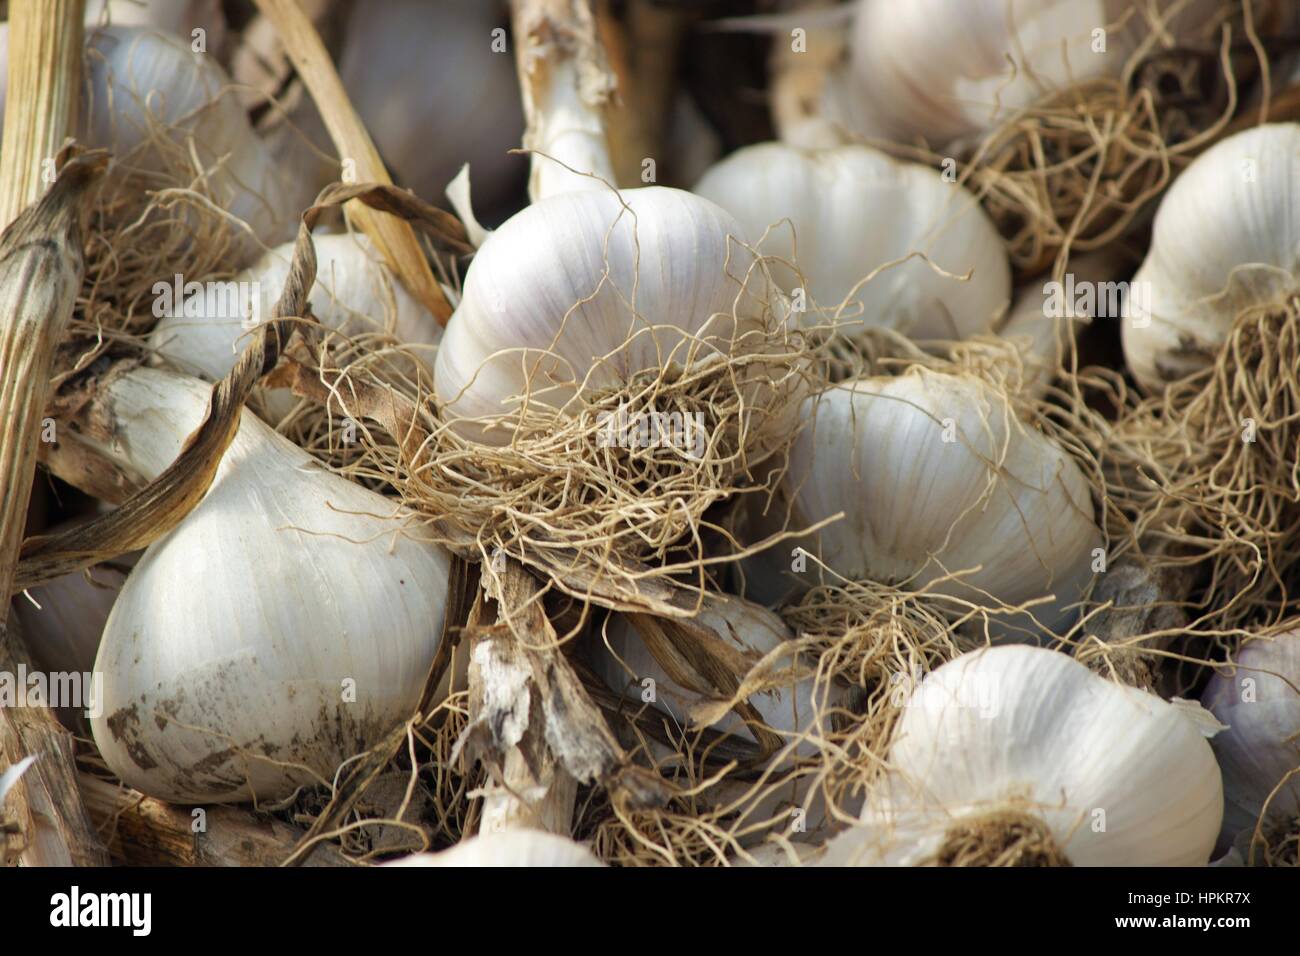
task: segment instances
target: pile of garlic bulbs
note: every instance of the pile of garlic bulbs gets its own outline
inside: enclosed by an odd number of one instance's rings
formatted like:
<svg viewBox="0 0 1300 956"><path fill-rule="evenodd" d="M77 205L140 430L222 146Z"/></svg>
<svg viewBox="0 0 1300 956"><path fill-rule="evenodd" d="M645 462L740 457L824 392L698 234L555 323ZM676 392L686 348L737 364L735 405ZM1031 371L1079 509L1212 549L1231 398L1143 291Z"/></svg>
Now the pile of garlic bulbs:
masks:
<svg viewBox="0 0 1300 956"><path fill-rule="evenodd" d="M95 699L50 702L90 755L81 769L143 801L274 817L294 863L325 842L350 862L404 867L657 865L1108 866L1295 865L1300 835L1300 614L1290 600L1300 569L1300 205L1300 114L1262 70L1223 53L1241 33L1284 36L1293 14L1229 0L824 0L711 8L585 0L339 0L117 4L86 4L75 139L111 153L104 182L87 203L84 280L43 389L49 431L32 482L54 505L30 513L11 602L37 670L84 674ZM1230 102L1185 103L1160 87L1179 59L1229 70ZM1141 161L1080 133L1108 108ZM771 117L756 109L751 75L767 76ZM1077 104L1080 127L1061 133L1065 102Z"/></svg>

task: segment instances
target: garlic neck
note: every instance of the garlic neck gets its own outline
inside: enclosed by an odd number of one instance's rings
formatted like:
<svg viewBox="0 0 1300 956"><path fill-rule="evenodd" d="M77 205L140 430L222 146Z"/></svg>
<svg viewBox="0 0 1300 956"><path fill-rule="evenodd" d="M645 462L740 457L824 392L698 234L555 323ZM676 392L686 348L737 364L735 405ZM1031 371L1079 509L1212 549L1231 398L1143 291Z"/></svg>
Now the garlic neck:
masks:
<svg viewBox="0 0 1300 956"><path fill-rule="evenodd" d="M105 439L87 435L84 441L119 467L127 469L142 480L152 481L174 462L180 454L188 437L202 422L207 410L211 386L194 378L152 368L135 368L107 382L99 400L105 417L111 424L111 435ZM271 431L264 425L260 428L242 427L227 454L234 455L247 448L249 443L262 443L262 437ZM286 462L289 467L305 463L311 456L295 448L301 460ZM279 442L273 448L259 449L258 454L284 453ZM244 422L251 420L261 424L251 412L244 411Z"/></svg>
<svg viewBox="0 0 1300 956"><path fill-rule="evenodd" d="M526 121L523 143L532 152L528 194L532 203L565 192L608 188L616 182L603 112L614 91L614 79L605 66L590 6L570 0L512 0L513 18L519 77Z"/></svg>

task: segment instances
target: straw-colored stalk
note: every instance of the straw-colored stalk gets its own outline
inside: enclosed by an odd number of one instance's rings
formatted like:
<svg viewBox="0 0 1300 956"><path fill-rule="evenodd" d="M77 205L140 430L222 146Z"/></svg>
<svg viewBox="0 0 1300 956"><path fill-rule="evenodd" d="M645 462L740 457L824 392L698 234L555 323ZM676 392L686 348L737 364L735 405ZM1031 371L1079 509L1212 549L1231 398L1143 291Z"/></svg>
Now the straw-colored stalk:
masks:
<svg viewBox="0 0 1300 956"><path fill-rule="evenodd" d="M392 180L370 136L352 105L318 32L295 0L256 0L258 8L275 25L288 56L313 99L344 163L345 177L348 181L391 184ZM407 222L374 210L359 203L353 203L346 208L346 213L356 226L370 237L388 265L413 295L444 325L453 310L435 278L413 230Z"/></svg>
<svg viewBox="0 0 1300 956"><path fill-rule="evenodd" d="M0 167L0 223L7 227L0 239L0 421L5 424L0 436L0 598L7 602L12 589L40 443L46 397L55 351L70 320L84 270L81 233L84 194L103 169L103 157L75 160L41 199L55 167L56 153L70 131L78 106L84 3L79 0L17 0L11 5L8 92ZM107 862L75 790L72 741L46 706L0 709L0 770L33 755L36 759L9 799L25 848L20 859L26 865L101 865ZM0 621L0 669L13 670L30 658L14 626Z"/></svg>
<svg viewBox="0 0 1300 956"><path fill-rule="evenodd" d="M630 188L657 182L658 172L651 173L646 160L661 164L665 161L664 144L677 86L677 66L682 39L691 14L687 11L662 7L649 0L631 0L623 22L616 18L610 0L601 0L597 9L598 32L617 80L617 94L605 112L611 157L619 186Z"/></svg>
<svg viewBox="0 0 1300 956"><path fill-rule="evenodd" d="M77 777L80 790L92 820L105 836L116 862L136 866L279 866L289 857L302 834L298 829L275 819L260 817L247 808L219 805L203 808L202 828L196 828L196 818L189 807L176 807L84 772ZM320 843L306 860L305 866L347 866L347 862L333 845Z"/></svg>
<svg viewBox="0 0 1300 956"><path fill-rule="evenodd" d="M616 78L610 73L589 3L584 0L511 0L513 32L526 126L522 142L527 149L546 149L549 155L533 154L528 189L532 201L570 189L601 188L600 180L613 185L616 178L610 154L605 118L616 88Z"/></svg>

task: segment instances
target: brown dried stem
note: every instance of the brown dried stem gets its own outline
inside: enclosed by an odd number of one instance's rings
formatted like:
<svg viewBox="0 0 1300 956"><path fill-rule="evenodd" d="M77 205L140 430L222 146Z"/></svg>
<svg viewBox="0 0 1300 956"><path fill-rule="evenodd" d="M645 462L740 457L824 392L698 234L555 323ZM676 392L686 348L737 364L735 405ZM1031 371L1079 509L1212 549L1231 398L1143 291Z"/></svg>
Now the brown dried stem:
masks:
<svg viewBox="0 0 1300 956"><path fill-rule="evenodd" d="M302 834L296 828L276 820L259 818L250 809L219 805L203 808L202 816L197 818L190 808L177 807L83 772L77 781L92 821L106 837L115 861L132 866L278 866L290 855ZM348 866L347 862L333 845L321 845L304 861L306 866Z"/></svg>
<svg viewBox="0 0 1300 956"><path fill-rule="evenodd" d="M0 804L0 826L6 823L6 817L17 823L22 865L28 866L108 866L109 858L88 818L77 789L73 738L46 705L35 702L20 702L20 706L0 707L0 771L31 756L36 758L8 797L8 807ZM11 617L5 626L0 628L0 672L17 675L19 665L32 659L20 635L16 618ZM0 859L4 856L4 837L0 835Z"/></svg>

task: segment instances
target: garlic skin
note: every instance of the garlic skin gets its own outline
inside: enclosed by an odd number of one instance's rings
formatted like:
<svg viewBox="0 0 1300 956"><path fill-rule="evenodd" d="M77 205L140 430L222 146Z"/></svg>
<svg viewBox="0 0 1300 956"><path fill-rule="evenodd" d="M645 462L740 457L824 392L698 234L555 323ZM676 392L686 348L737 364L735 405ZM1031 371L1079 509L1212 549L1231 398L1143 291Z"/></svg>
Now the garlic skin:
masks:
<svg viewBox="0 0 1300 956"><path fill-rule="evenodd" d="M124 782L152 796L174 802L226 802L281 799L318 775L330 780L341 761L366 749L414 711L440 639L450 557L439 547L421 541L413 517L391 501L325 471L305 453L247 413L207 495L177 528L148 548L121 591L104 631L95 669L103 673L103 714L91 721L95 740L107 764ZM201 382L142 367L114 379L106 389L118 435L105 450L115 462L151 478L171 463L204 414L210 389Z"/></svg>
<svg viewBox="0 0 1300 956"><path fill-rule="evenodd" d="M906 143L922 139L938 149L990 129L1020 109L1077 83L1098 77L1119 76L1149 27L1140 6L1128 0L911 0L903 5L889 0L860 0L850 43L851 65L847 88L836 95L862 101L839 111L863 134ZM1187 37L1204 24L1215 7L1213 0L1191 0L1172 18L1165 16L1165 28L1176 37ZM1171 4L1162 2L1158 8L1165 15Z"/></svg>
<svg viewBox="0 0 1300 956"><path fill-rule="evenodd" d="M252 327L267 322L288 277L294 245L289 242L273 249L230 279L204 283L204 292L191 295L158 321L147 342L157 358L181 371L214 381L225 376L234 366ZM371 332L388 332L407 345L434 346L441 339L441 329L434 317L396 281L364 235L320 234L312 237L317 259L317 279L310 296L312 312L322 326L351 336ZM292 407L293 398L284 390L275 390L267 400L272 418L279 418Z"/></svg>
<svg viewBox="0 0 1300 956"><path fill-rule="evenodd" d="M793 767L795 759L816 757L820 751L815 738L818 710L840 705L848 689L838 684L818 686L812 675L795 679L808 663L788 654L764 673L778 684L747 697L765 725L781 739L780 748L771 760L778 768L764 783L761 795L754 790L755 784L744 780L724 780L709 788L700 798L714 806L734 807L748 826L768 821L783 822L796 806L806 812L800 820L807 833L819 833L828 820L824 801L805 777L783 780L780 775ZM646 679L654 680L654 709L667 714L680 732L689 733L700 724L691 715L692 706L716 703L721 695L706 679L697 676L689 687L678 683L656 660L633 625L618 614L609 620L602 643L598 639L592 667L613 691L637 700L644 692ZM794 636L779 616L763 607L734 598L705 604L695 619L715 631L752 666ZM756 743L758 738L733 709L708 726L735 740ZM650 739L651 757L674 764L681 759L675 750ZM742 836L742 844L762 839L762 832ZM684 659L676 662L685 675L695 673Z"/></svg>
<svg viewBox="0 0 1300 956"><path fill-rule="evenodd" d="M837 385L806 401L800 419L808 422L793 446L785 487L794 504L796 520L812 524L844 511L845 519L827 526L805 544L832 572L845 578L919 587L961 570L980 569L934 586L933 591L988 606L991 598L1010 606L1054 594L1054 599L1030 609L1042 626L1063 633L1077 617L1076 605L1091 584L1094 550L1102 546L1088 482L1078 465L1052 440L1018 421L1005 396L983 381L915 368L898 377L866 378Z"/></svg>
<svg viewBox="0 0 1300 956"><path fill-rule="evenodd" d="M654 680L655 707L669 715L680 729L692 725L691 705L718 698L718 692L701 677L697 686L687 687L676 682L655 659L633 625L621 614L611 618L606 628L604 644L598 648L593 665L608 686L618 693L640 696L645 679ZM705 605L695 620L712 629L753 663L794 637L779 616L758 605L734 599ZM769 727L788 740L808 730L813 720L814 682L811 678L750 695L749 701ZM751 741L755 739L739 716L733 710L711 725L716 730ZM792 658L773 671L774 678L783 670L793 671L798 665ZM809 745L804 743L795 748L798 753L809 753ZM681 660L680 665L686 673L692 673L689 664Z"/></svg>
<svg viewBox="0 0 1300 956"><path fill-rule="evenodd" d="M206 180L221 208L249 225L252 235L236 238L238 265L261 253L262 245L289 241L296 232L298 216L314 197L290 170L282 170L254 133L225 72L210 55L192 52L188 42L153 28L112 26L97 29L87 34L88 87L82 110L87 116L81 138L90 145L109 147L118 163L147 174L160 171L151 166L156 158L139 150L159 123L172 127L167 136L181 149L191 143L199 161L212 172Z"/></svg>
<svg viewBox="0 0 1300 956"><path fill-rule="evenodd" d="M1026 646L1004 646L972 651L936 669L911 693L887 757L890 773L863 811L863 824L830 841L824 862L831 865L918 865L932 860L953 828L998 811L1022 814L1045 823L1054 846L1075 866L1198 866L1208 863L1223 812L1223 787L1206 734L1206 716L1195 704L1166 702L1151 694L1099 677L1064 653Z"/></svg>
<svg viewBox="0 0 1300 956"><path fill-rule="evenodd" d="M694 191L737 216L749 244L760 244L761 253L797 263L823 316L809 306L803 317L810 323L825 322L844 301L840 322L898 329L921 339L953 339L991 330L1006 309L1011 293L1010 269L1002 239L974 196L960 185L944 181L940 172L918 164L901 162L864 145L809 151L778 142L743 148L708 170ZM884 270L864 286L861 282L877 268L915 252L924 253L936 266L959 277L971 270L970 280L944 276L918 257ZM803 282L791 268L774 263L776 279L789 294Z"/></svg>
<svg viewBox="0 0 1300 956"><path fill-rule="evenodd" d="M605 866L585 846L565 837L537 830L520 829L478 834L442 852L413 854L382 865L390 867L457 867L560 868Z"/></svg>
<svg viewBox="0 0 1300 956"><path fill-rule="evenodd" d="M1268 124L1243 131L1223 140L1195 159L1177 178L1158 207L1149 253L1133 279L1147 286L1151 312L1126 318L1121 331L1125 358L1136 379L1149 390L1160 391L1165 384L1212 363L1238 315L1247 308L1281 302L1296 286L1300 260L1295 234L1300 225L1300 196L1292 186L1300 175L1300 124Z"/></svg>
<svg viewBox="0 0 1300 956"><path fill-rule="evenodd" d="M505 26L503 5L477 0L371 0L354 6L343 35L344 44L339 57L339 74L352 102L397 181L429 201L438 201L464 162L470 164L476 207L496 206L522 185L527 173L527 158L508 153L519 146L524 123L512 45L494 52L492 30Z"/></svg>
<svg viewBox="0 0 1300 956"><path fill-rule="evenodd" d="M1225 810L1219 844L1225 850L1236 841L1248 849L1266 802L1265 838L1272 825L1295 827L1300 821L1300 703L1300 631L1293 630L1273 637L1247 641L1232 658L1235 668L1214 672L1201 701L1227 728L1212 741L1224 778Z"/></svg>
<svg viewBox="0 0 1300 956"><path fill-rule="evenodd" d="M609 189L569 191L532 203L491 234L467 271L462 300L447 325L435 364L435 392L444 415L461 432L488 443L509 444L513 433L510 426L486 428L491 421L512 415L528 391L530 404L561 410L581 391L617 387L639 373L684 363L691 348L700 356L728 350L738 314L748 308L741 284L746 272L741 249L727 238L741 234L735 219L711 202L680 190L650 186L616 193ZM708 344L689 343L687 335L701 336Z"/></svg>

